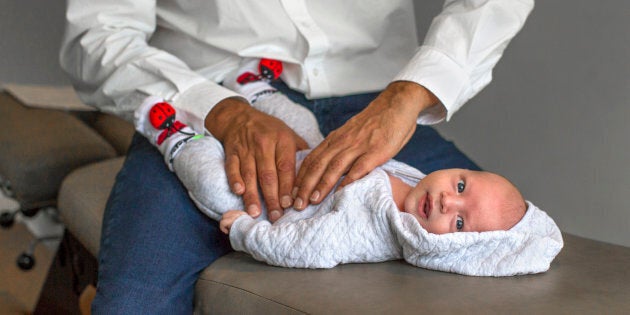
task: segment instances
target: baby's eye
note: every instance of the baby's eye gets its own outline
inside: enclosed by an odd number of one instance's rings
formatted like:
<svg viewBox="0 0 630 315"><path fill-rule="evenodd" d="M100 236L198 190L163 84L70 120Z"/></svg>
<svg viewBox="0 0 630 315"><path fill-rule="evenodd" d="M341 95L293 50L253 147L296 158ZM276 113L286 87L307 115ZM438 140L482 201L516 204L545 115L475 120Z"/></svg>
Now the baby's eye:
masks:
<svg viewBox="0 0 630 315"><path fill-rule="evenodd" d="M456 227L458 231L461 231L463 229L464 225L464 221L462 217L458 216L456 222Z"/></svg>
<svg viewBox="0 0 630 315"><path fill-rule="evenodd" d="M462 193L465 189L465 185L466 187L464 180L459 180L457 184L457 189L458 193Z"/></svg>

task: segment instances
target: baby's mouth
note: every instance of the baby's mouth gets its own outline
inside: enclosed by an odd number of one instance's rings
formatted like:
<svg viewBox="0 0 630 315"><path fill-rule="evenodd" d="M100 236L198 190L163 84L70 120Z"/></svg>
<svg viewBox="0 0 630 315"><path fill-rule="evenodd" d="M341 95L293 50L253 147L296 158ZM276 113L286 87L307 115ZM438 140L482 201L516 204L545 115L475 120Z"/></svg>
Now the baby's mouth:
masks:
<svg viewBox="0 0 630 315"><path fill-rule="evenodd" d="M430 195L427 191L420 199L416 207L416 212L418 216L426 220L428 220L429 216L431 212L432 205L431 204L431 197Z"/></svg>
<svg viewBox="0 0 630 315"><path fill-rule="evenodd" d="M432 208L432 202L430 194L426 193L424 200L423 200L424 202L422 210L426 219L428 219L430 215Z"/></svg>

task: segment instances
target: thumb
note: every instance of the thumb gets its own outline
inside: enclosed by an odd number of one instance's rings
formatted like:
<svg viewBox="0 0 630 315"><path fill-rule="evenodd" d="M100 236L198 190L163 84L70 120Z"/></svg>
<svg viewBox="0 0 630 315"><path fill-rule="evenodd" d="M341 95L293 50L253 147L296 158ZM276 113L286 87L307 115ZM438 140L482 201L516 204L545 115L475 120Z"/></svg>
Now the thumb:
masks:
<svg viewBox="0 0 630 315"><path fill-rule="evenodd" d="M297 136L296 147L298 151L308 149L309 147L308 143L301 137L299 136Z"/></svg>
<svg viewBox="0 0 630 315"><path fill-rule="evenodd" d="M345 186L350 184L357 180L362 178L373 170L379 165L383 164L385 161L381 162L382 158L375 155L371 155L365 154L358 158L351 167L347 174L343 179L338 186L336 190L337 191Z"/></svg>

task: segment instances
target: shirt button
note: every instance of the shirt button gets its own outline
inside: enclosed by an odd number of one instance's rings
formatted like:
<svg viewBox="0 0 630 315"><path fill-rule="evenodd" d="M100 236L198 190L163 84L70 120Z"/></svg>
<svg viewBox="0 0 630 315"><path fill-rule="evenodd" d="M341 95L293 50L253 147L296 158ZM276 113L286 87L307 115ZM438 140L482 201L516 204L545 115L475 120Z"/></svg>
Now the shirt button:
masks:
<svg viewBox="0 0 630 315"><path fill-rule="evenodd" d="M317 77L319 73L319 70L317 68L313 68L312 71L313 76Z"/></svg>

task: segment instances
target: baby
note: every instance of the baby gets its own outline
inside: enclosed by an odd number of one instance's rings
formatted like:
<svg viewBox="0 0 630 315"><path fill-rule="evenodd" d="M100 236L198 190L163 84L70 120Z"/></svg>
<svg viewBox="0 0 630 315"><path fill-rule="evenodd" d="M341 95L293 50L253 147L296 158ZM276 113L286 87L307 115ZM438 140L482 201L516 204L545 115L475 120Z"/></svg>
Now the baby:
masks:
<svg viewBox="0 0 630 315"><path fill-rule="evenodd" d="M471 275L487 275L498 276L542 272L547 270L551 261L563 246L560 233L552 219L523 198L517 188L504 178L493 173L456 169L440 170L427 175L403 163L391 160L359 180L326 197L319 205L310 205L302 211L288 209L283 217L273 224L266 220L266 211L256 219L237 209L244 209L242 199L230 191L224 168L224 151L219 141L209 135L201 136L175 117L175 109L160 99L148 98L136 112L136 128L150 140L165 156L165 161L186 186L192 199L203 212L220 223L222 231L229 234L233 249L250 253L255 259L279 266L309 268L329 268L342 263L377 262L402 258L416 266ZM266 80L278 76L277 61L248 61L236 77L227 79L223 84L245 96L253 107L282 119L314 148L323 138L312 114L273 89ZM309 151L301 151L296 155L297 169Z"/></svg>
<svg viewBox="0 0 630 315"><path fill-rule="evenodd" d="M413 187L394 175L387 173L390 184L393 201L399 210L411 214L428 233L440 234L466 231L479 232L501 230L508 230L516 224L524 216L527 206L525 201L515 186L503 177L489 172L474 171L463 169L447 169L433 172L420 180L417 185ZM243 211L237 210L231 210L222 215L221 228L227 235L233 223L239 216L247 214Z"/></svg>

